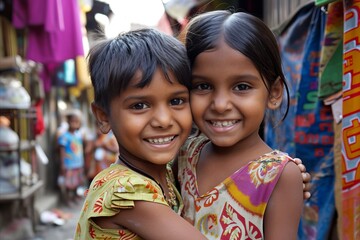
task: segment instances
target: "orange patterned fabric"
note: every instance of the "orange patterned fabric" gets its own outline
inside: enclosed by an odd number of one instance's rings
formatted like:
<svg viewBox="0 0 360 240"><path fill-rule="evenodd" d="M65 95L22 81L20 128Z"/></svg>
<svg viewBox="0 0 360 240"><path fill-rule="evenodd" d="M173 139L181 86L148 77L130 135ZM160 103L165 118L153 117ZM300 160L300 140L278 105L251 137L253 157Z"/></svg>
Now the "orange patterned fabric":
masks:
<svg viewBox="0 0 360 240"><path fill-rule="evenodd" d="M351 240L360 239L360 63L360 0L344 0L344 40L343 47L344 51L343 56L343 86L342 97L343 101L342 108L342 195L342 232L340 233L341 239Z"/></svg>

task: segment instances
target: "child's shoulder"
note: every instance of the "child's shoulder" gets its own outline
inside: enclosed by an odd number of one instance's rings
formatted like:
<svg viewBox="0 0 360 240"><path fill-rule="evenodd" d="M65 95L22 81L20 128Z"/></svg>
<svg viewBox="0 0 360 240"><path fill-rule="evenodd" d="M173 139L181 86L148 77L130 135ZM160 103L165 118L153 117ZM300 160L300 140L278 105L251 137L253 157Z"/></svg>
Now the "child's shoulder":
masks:
<svg viewBox="0 0 360 240"><path fill-rule="evenodd" d="M100 188L103 192L105 189L109 189L118 195L125 194L133 194L137 193L150 195L160 193L161 189L157 183L147 177L140 174L130 169L125 166L118 164L113 164L99 173L98 173L93 180L91 185L88 191L95 191Z"/></svg>
<svg viewBox="0 0 360 240"><path fill-rule="evenodd" d="M289 155L288 153L284 152L281 151L277 149L262 155L255 161L258 162L267 162L282 163L286 163L289 161L293 161L293 160Z"/></svg>
<svg viewBox="0 0 360 240"><path fill-rule="evenodd" d="M129 179L138 183L142 181L146 181L149 180L147 177L140 174L132 170L127 167L120 164L112 163L108 168L104 169L96 175L93 181L110 182L118 183L123 184L129 182Z"/></svg>

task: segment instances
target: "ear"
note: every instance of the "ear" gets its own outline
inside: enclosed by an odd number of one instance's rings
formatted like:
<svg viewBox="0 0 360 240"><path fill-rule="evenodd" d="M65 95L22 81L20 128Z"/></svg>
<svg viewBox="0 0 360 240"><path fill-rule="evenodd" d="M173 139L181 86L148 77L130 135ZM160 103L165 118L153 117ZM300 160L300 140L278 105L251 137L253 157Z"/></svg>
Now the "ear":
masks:
<svg viewBox="0 0 360 240"><path fill-rule="evenodd" d="M284 84L280 77L278 77L272 87L271 86L268 102L268 108L272 110L276 109L280 106L283 99Z"/></svg>
<svg viewBox="0 0 360 240"><path fill-rule="evenodd" d="M101 131L104 134L108 133L111 129L111 127L109 121L108 116L105 110L97 105L93 102L91 104L91 108L94 115Z"/></svg>

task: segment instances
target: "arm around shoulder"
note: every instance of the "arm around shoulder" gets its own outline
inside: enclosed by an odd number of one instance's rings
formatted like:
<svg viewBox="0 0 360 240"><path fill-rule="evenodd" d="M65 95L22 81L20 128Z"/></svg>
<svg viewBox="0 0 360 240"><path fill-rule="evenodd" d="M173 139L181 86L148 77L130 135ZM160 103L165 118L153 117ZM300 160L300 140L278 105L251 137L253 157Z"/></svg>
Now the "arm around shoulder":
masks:
<svg viewBox="0 0 360 240"><path fill-rule="evenodd" d="M270 240L274 239L279 240L286 240L297 239L297 232L303 206L303 188L302 186L303 182L300 170L299 169L294 162L290 161L285 167L271 196L266 209L264 223L264 229L265 239Z"/></svg>
<svg viewBox="0 0 360 240"><path fill-rule="evenodd" d="M198 230L167 206L162 204L152 202L140 201L135 201L135 208L120 211L117 215L108 219L117 225L125 227L138 235L144 239L153 240L172 239L176 240L191 239L206 239Z"/></svg>

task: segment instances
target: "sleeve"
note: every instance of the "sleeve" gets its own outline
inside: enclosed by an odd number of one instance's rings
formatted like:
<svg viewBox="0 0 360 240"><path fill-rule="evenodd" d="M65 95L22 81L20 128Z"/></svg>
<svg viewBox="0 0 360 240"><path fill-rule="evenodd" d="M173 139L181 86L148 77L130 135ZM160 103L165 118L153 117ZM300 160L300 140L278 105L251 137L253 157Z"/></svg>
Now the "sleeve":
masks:
<svg viewBox="0 0 360 240"><path fill-rule="evenodd" d="M61 134L58 138L58 144L61 146L66 146L67 144L67 140L66 133Z"/></svg>
<svg viewBox="0 0 360 240"><path fill-rule="evenodd" d="M134 201L140 200L142 201L157 202L155 203L167 204L164 198L164 196L160 187L158 184L151 180L138 175L130 175L132 176L121 178L119 179L119 183L114 190L112 197L111 204L116 208L126 208L134 206Z"/></svg>
<svg viewBox="0 0 360 240"><path fill-rule="evenodd" d="M135 201L148 201L167 205L160 187L157 183L143 176L126 169L113 169L110 171L106 170L97 175L97 176L93 181L88 193L87 200L89 203L90 217L101 216L112 216L118 213L122 209L127 209L135 207Z"/></svg>

